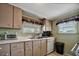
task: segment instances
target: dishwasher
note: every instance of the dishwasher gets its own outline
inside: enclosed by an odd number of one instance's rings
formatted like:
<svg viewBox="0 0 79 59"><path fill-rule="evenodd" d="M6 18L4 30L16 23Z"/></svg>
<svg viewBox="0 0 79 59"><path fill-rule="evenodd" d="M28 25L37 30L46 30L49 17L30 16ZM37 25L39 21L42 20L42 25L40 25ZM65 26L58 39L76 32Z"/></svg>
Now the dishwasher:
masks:
<svg viewBox="0 0 79 59"><path fill-rule="evenodd" d="M54 51L54 45L55 41L54 37L51 37L47 39L47 54L48 54Z"/></svg>

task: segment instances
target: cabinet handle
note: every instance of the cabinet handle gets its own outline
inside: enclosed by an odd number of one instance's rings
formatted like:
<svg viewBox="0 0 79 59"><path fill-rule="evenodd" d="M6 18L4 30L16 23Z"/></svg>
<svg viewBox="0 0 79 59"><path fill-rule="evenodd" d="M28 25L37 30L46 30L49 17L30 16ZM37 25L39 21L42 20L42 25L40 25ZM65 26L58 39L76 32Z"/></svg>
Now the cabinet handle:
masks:
<svg viewBox="0 0 79 59"><path fill-rule="evenodd" d="M0 46L0 51L2 49Z"/></svg>

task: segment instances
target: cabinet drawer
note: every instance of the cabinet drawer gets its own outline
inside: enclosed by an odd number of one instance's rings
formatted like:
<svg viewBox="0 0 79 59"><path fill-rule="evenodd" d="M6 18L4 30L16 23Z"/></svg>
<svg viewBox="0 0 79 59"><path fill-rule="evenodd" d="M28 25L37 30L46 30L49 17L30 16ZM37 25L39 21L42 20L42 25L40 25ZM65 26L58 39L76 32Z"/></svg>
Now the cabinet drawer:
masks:
<svg viewBox="0 0 79 59"><path fill-rule="evenodd" d="M1 44L0 47L0 56L10 56L10 44Z"/></svg>
<svg viewBox="0 0 79 59"><path fill-rule="evenodd" d="M12 43L11 46L11 55L14 56L24 56L24 43Z"/></svg>

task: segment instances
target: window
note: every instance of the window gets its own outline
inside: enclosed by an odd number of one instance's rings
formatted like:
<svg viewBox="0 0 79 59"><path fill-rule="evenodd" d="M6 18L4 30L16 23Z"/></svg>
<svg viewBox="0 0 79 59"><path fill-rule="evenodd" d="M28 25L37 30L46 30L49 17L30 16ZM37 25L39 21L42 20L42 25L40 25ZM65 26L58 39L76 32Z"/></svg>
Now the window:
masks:
<svg viewBox="0 0 79 59"><path fill-rule="evenodd" d="M40 33L41 29L41 25L29 23L28 22L24 22L23 24L22 31L24 33Z"/></svg>
<svg viewBox="0 0 79 59"><path fill-rule="evenodd" d="M75 21L67 21L69 22L65 22L58 24L58 32L61 33L76 33L77 32L76 25L77 27L77 22Z"/></svg>

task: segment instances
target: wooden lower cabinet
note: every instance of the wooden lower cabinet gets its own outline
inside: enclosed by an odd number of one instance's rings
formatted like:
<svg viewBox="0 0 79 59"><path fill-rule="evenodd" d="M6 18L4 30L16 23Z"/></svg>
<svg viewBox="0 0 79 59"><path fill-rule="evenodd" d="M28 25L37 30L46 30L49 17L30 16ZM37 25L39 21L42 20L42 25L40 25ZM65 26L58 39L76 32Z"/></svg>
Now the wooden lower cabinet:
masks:
<svg viewBox="0 0 79 59"><path fill-rule="evenodd" d="M43 39L42 41L41 39L41 56L43 56L47 54L47 40Z"/></svg>
<svg viewBox="0 0 79 59"><path fill-rule="evenodd" d="M10 44L0 44L0 56L10 56Z"/></svg>
<svg viewBox="0 0 79 59"><path fill-rule="evenodd" d="M25 56L23 55L28 56L33 56L31 55L36 56L43 56L47 54L47 40L43 40L45 39L41 40L36 40L23 42L19 42L6 44L0 44L0 56L11 56L9 55L14 56Z"/></svg>
<svg viewBox="0 0 79 59"><path fill-rule="evenodd" d="M40 48L40 40L34 40L33 43L33 56L40 56L41 55L40 52L41 51Z"/></svg>
<svg viewBox="0 0 79 59"><path fill-rule="evenodd" d="M11 56L24 56L24 42L21 42L17 43L12 43L11 46Z"/></svg>
<svg viewBox="0 0 79 59"><path fill-rule="evenodd" d="M26 42L25 43L25 56L32 56L32 41L28 41Z"/></svg>

